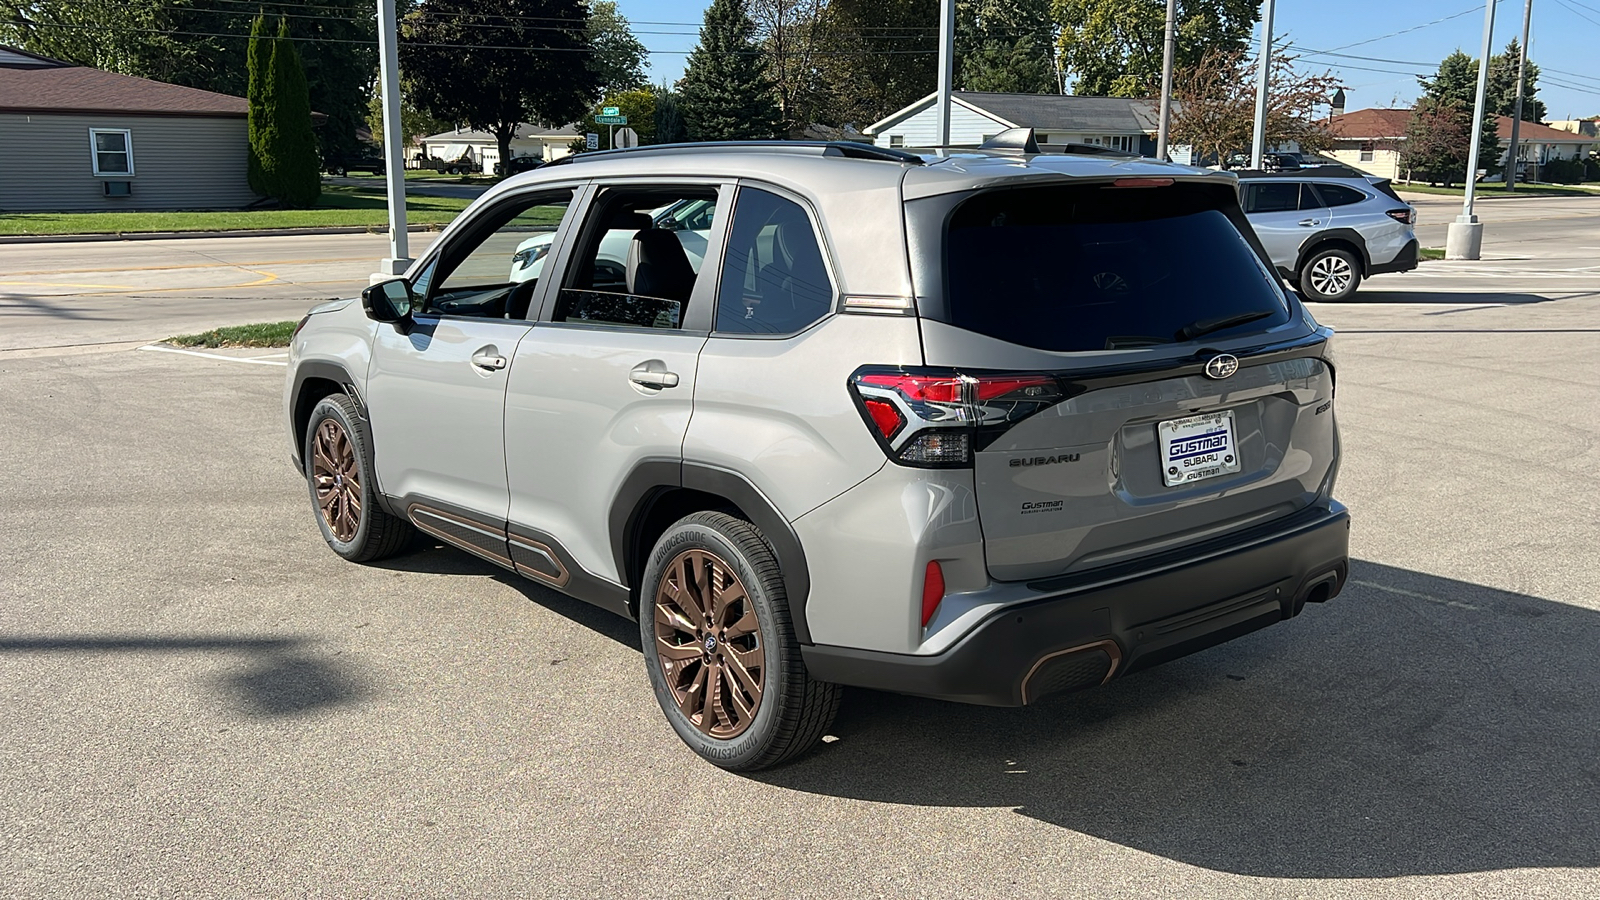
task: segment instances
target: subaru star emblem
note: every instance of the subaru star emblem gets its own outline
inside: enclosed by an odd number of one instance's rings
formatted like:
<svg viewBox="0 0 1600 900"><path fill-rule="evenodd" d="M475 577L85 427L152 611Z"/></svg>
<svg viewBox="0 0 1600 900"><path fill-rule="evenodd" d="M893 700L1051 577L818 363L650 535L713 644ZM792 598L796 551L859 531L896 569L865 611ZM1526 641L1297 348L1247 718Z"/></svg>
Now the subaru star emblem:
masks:
<svg viewBox="0 0 1600 900"><path fill-rule="evenodd" d="M1239 362L1237 358L1230 354L1221 354L1209 360L1205 366L1204 373L1209 378L1218 380L1228 378L1238 370Z"/></svg>

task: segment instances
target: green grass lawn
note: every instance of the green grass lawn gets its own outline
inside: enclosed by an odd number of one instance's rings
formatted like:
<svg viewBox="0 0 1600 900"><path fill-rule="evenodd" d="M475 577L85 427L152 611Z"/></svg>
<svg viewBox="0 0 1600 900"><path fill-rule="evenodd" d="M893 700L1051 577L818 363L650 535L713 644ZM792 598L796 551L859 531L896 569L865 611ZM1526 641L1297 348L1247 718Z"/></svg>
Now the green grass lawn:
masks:
<svg viewBox="0 0 1600 900"><path fill-rule="evenodd" d="M261 323L220 328L197 334L171 337L165 342L176 346L213 348L226 347L281 347L288 346L296 324L293 320L271 323Z"/></svg>
<svg viewBox="0 0 1600 900"><path fill-rule="evenodd" d="M1445 250L1441 248L1421 248L1419 251L1419 258L1424 261L1429 260L1441 260L1445 258Z"/></svg>
<svg viewBox="0 0 1600 900"><path fill-rule="evenodd" d="M1518 183L1514 192L1507 191L1503 183L1480 183L1475 190L1475 198L1491 199L1520 196L1600 196L1600 185L1582 186L1578 185L1532 184ZM1464 195L1464 187L1445 188L1420 184L1407 184L1396 182L1392 184L1395 191L1460 197Z"/></svg>
<svg viewBox="0 0 1600 900"><path fill-rule="evenodd" d="M370 228L387 225L387 205L382 191L374 189L326 185L316 207L305 210L271 209L220 211L24 213L0 213L0 235L122 234L127 233L180 231L210 231L342 226ZM447 225L470 201L462 199L421 196L407 197L407 219L410 224Z"/></svg>

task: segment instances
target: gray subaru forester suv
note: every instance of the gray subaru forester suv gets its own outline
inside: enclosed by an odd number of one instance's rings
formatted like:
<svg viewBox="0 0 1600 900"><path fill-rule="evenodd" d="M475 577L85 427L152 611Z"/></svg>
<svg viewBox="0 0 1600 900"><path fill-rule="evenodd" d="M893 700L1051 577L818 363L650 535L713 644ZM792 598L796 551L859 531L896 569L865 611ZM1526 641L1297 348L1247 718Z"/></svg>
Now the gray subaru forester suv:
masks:
<svg viewBox="0 0 1600 900"><path fill-rule="evenodd" d="M1235 176L1145 160L1007 151L955 151L924 156L856 144L794 142L654 147L581 156L503 181L465 211L405 276L313 310L294 335L284 401L291 445L325 541L343 558L364 562L404 551L417 533L639 622L645 670L667 720L691 749L718 766L747 771L785 762L822 738L848 685L1011 707L1095 685L1261 628L1338 594L1347 574L1348 512L1331 498L1339 459L1331 337L1284 288L1242 214ZM537 277L510 278L530 246L543 247ZM691 228L667 213L688 203L705 212Z"/></svg>

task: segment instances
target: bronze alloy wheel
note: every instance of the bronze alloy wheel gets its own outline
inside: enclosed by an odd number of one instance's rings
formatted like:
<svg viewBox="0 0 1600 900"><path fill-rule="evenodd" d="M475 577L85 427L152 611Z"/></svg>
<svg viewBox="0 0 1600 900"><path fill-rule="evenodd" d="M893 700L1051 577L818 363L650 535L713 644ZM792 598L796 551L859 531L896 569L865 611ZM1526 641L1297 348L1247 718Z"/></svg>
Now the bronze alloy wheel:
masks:
<svg viewBox="0 0 1600 900"><path fill-rule="evenodd" d="M312 476L317 503L323 520L336 540L347 544L355 539L361 520L362 509L360 475L354 446L341 424L332 417L321 420L316 430L312 456Z"/></svg>
<svg viewBox="0 0 1600 900"><path fill-rule="evenodd" d="M654 603L655 648L665 680L681 713L701 732L715 739L731 739L745 732L753 721L764 691L765 657L755 607L744 586L727 562L706 550L694 549L679 553L666 568L660 580Z"/></svg>

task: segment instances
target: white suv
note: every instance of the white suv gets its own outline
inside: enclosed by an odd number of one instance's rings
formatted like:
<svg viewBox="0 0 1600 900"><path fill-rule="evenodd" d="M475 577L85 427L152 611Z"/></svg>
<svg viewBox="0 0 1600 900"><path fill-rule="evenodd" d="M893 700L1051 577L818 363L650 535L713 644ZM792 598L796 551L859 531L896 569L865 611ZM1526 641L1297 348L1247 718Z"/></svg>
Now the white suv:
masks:
<svg viewBox="0 0 1600 900"><path fill-rule="evenodd" d="M990 150L924 156L848 143L760 143L650 148L579 156L503 182L468 209L406 276L312 311L295 335L284 397L288 429L323 534L336 553L357 562L404 551L415 531L639 622L645 667L669 723L692 749L719 767L751 770L788 760L824 735L846 684L994 705L1019 705L1097 684L1298 614L1305 603L1334 597L1346 579L1348 514L1331 496L1339 457L1330 336L1282 286L1241 212L1234 176L1143 160ZM694 206L703 216L703 254L692 254L660 210ZM547 250L536 278L508 277L512 257L536 237Z"/></svg>

